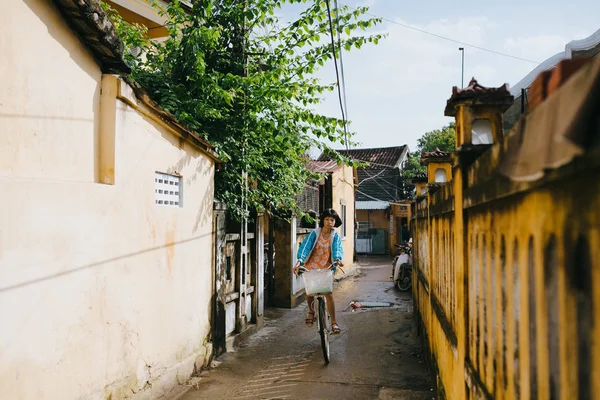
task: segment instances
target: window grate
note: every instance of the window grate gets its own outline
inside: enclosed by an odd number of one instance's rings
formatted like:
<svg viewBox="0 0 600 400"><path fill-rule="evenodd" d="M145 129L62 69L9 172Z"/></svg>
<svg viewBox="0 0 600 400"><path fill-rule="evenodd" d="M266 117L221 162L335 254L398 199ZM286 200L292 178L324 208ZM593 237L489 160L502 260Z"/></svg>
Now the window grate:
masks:
<svg viewBox="0 0 600 400"><path fill-rule="evenodd" d="M180 176L173 175L155 172L155 203L156 205L172 207L182 207L182 180Z"/></svg>

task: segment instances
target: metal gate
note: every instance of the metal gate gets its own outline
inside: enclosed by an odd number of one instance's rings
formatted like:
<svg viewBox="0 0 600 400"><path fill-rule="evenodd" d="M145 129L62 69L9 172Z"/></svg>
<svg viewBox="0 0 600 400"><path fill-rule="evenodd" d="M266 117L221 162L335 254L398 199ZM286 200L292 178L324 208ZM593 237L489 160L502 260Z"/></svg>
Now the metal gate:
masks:
<svg viewBox="0 0 600 400"><path fill-rule="evenodd" d="M362 254L386 254L386 233L385 229L369 229L367 230L359 230L357 237L356 249L357 253Z"/></svg>

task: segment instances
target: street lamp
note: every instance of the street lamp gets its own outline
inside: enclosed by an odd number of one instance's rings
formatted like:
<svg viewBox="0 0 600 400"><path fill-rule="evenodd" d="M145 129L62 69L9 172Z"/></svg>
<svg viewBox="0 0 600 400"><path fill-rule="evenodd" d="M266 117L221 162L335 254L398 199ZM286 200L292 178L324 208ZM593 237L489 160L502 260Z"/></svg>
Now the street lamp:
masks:
<svg viewBox="0 0 600 400"><path fill-rule="evenodd" d="M459 51L461 51L462 55L461 72L461 88L464 88L464 47L459 47Z"/></svg>

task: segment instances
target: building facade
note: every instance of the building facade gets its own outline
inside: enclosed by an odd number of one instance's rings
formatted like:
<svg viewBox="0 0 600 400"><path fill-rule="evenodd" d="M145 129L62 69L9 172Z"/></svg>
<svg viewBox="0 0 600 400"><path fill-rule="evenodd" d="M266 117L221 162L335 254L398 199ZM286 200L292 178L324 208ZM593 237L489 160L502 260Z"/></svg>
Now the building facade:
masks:
<svg viewBox="0 0 600 400"><path fill-rule="evenodd" d="M210 145L189 131L156 105L143 91L122 77L129 71L121 59L122 45L98 2L28 0L11 2L0 16L1 50L0 121L0 302L0 399L96 399L159 398L211 360L211 305L213 290L213 198L216 157Z"/></svg>

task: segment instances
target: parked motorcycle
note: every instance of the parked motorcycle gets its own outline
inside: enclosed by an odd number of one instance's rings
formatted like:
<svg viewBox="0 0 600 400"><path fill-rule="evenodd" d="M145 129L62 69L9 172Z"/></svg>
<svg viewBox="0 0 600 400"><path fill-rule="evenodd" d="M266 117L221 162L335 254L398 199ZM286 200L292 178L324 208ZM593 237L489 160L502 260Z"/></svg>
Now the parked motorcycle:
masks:
<svg viewBox="0 0 600 400"><path fill-rule="evenodd" d="M412 248L408 242L403 242L403 245L395 245L397 249L397 252L393 262L393 281L396 288L401 291L407 291L411 289L412 283Z"/></svg>

